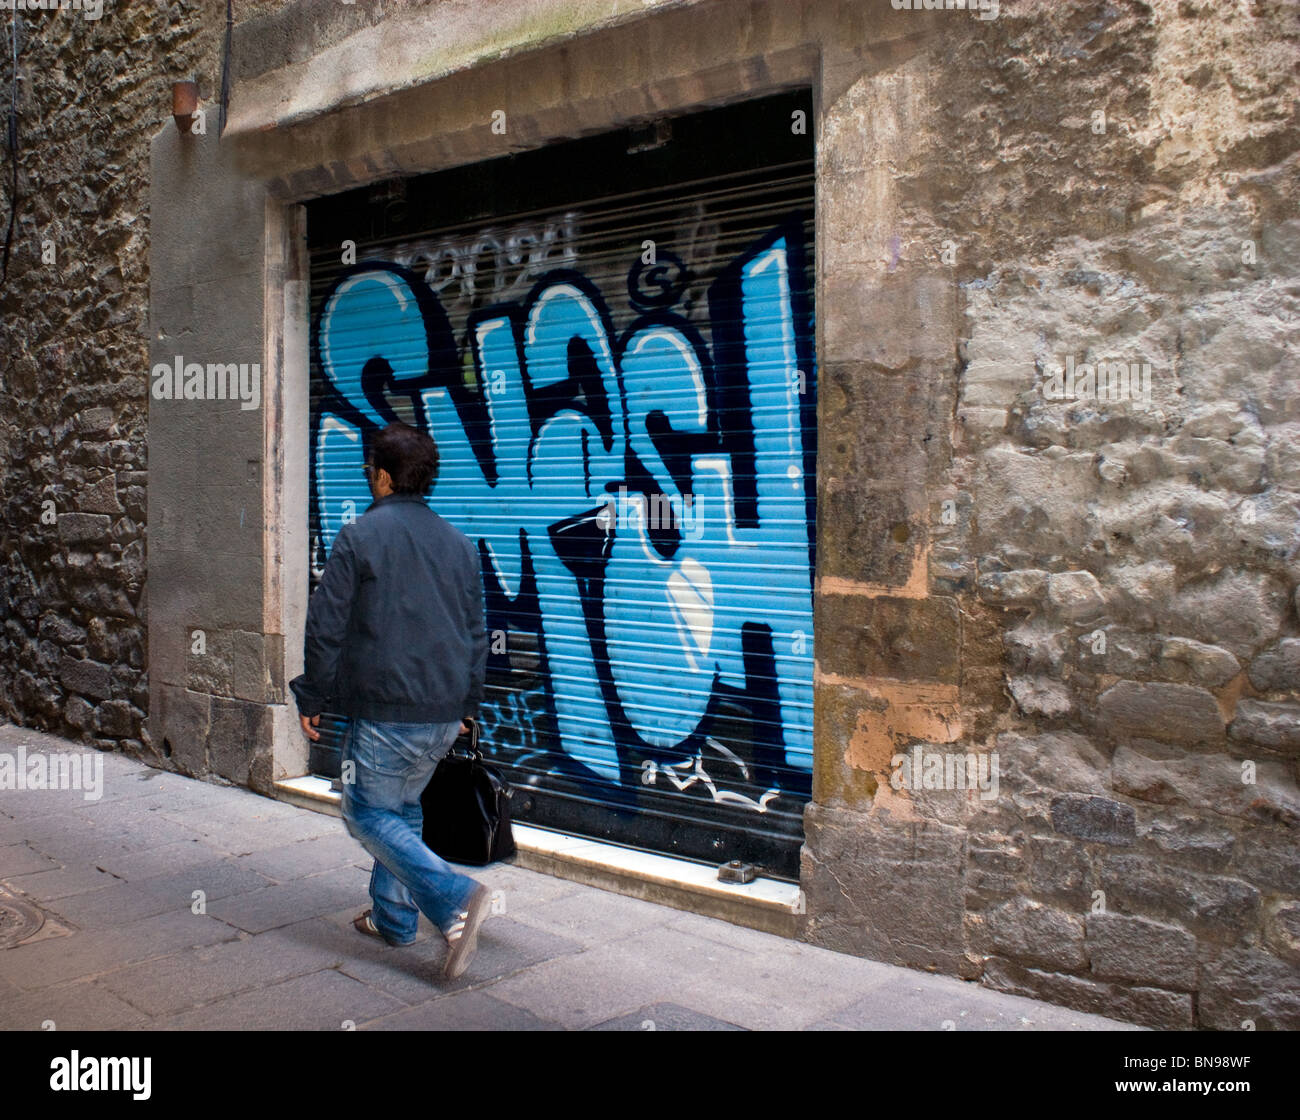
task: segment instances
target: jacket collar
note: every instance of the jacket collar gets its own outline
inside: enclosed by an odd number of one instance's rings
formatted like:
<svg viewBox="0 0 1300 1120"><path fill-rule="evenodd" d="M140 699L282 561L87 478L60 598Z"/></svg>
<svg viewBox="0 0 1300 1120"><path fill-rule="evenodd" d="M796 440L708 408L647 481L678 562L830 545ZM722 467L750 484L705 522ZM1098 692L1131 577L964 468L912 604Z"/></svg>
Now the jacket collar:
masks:
<svg viewBox="0 0 1300 1120"><path fill-rule="evenodd" d="M425 503L425 496L421 494L407 493L396 493L373 499L371 504L371 508L382 504L402 502L417 502L423 504Z"/></svg>

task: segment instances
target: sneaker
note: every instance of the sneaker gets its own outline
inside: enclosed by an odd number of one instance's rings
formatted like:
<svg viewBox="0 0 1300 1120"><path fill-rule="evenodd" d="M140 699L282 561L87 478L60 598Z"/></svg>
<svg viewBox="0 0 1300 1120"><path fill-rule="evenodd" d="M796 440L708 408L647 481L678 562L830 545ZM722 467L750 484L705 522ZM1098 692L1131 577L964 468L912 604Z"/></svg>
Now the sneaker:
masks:
<svg viewBox="0 0 1300 1120"><path fill-rule="evenodd" d="M490 912L491 892L487 885L479 884L469 901L467 910L462 911L445 934L450 948L443 973L447 979L455 979L465 972L476 950L479 928Z"/></svg>
<svg viewBox="0 0 1300 1120"><path fill-rule="evenodd" d="M383 940L392 947L400 947L411 944L414 940L403 942L392 940L382 933L375 925L371 917L372 911L368 909L355 918L353 922L355 928L362 933Z"/></svg>

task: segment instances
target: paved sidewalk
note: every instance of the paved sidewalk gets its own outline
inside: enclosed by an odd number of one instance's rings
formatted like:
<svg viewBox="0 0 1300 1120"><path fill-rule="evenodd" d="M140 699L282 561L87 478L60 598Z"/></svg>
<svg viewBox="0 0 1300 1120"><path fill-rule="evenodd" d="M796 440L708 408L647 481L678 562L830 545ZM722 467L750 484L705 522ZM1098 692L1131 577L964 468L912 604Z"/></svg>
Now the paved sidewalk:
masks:
<svg viewBox="0 0 1300 1120"><path fill-rule="evenodd" d="M234 788L181 778L113 754L103 755L103 797L88 801L79 790L0 790L0 903L14 896L45 911L45 925L25 941L0 951L0 1028L37 1030L49 1019L57 1029L341 1029L348 1021L360 1029L856 1029L955 1030L1136 1029L1118 1022L984 989L976 985L872 962L503 864L470 872L493 887L504 910L487 919L469 972L452 983L440 979L445 943L424 919L417 944L397 950L356 933L350 920L368 904L369 858L339 820ZM0 754L96 751L38 732L0 724Z"/></svg>

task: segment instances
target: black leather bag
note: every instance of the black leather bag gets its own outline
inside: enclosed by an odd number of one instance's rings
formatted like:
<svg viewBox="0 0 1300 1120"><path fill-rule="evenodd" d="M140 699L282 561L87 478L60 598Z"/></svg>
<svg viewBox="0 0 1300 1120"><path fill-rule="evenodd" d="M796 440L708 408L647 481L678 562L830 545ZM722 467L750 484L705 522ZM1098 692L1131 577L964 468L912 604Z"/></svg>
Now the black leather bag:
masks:
<svg viewBox="0 0 1300 1120"><path fill-rule="evenodd" d="M516 847L512 832L510 806L511 789L498 770L484 763L478 744L479 726L477 721L465 720L471 731L468 752L457 751L459 740L439 764L422 795L423 841L431 850L450 862L482 866L515 854Z"/></svg>

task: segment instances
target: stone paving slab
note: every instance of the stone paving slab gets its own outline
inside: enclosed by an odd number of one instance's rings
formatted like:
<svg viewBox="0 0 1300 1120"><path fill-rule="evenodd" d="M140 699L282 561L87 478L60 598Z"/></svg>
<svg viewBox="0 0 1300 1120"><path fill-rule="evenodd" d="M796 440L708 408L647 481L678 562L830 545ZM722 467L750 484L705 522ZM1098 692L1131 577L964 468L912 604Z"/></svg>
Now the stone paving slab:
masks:
<svg viewBox="0 0 1300 1120"><path fill-rule="evenodd" d="M0 951L0 977L22 990L35 990L64 981L97 976L129 964L164 957L189 947L233 939L239 934L236 929L209 916L194 915L186 910L156 916L122 926L79 931L70 936L25 943ZM4 1008L0 1008L0 1027L6 1026Z"/></svg>
<svg viewBox="0 0 1300 1120"><path fill-rule="evenodd" d="M68 835L47 834L25 841L35 850L64 866L89 865L97 853L109 850L117 838L99 829L91 831L80 829Z"/></svg>
<svg viewBox="0 0 1300 1120"><path fill-rule="evenodd" d="M656 1002L675 1002L707 1015L753 1029L798 1029L854 1001L860 993L852 987L819 992L808 987L816 972L813 958L805 958L804 968L764 979L751 953L660 926L587 950L581 954L550 961L494 985L495 996L524 1007L546 1006L567 1029L584 1029Z"/></svg>
<svg viewBox="0 0 1300 1120"><path fill-rule="evenodd" d="M148 887L183 897L188 906L193 900L194 891L202 891L206 904L265 889L275 884L268 877L241 865L233 857L215 859L151 876L143 881Z"/></svg>
<svg viewBox="0 0 1300 1120"><path fill-rule="evenodd" d="M138 810L163 805L173 808L180 804L216 804L215 800L206 800L203 795L189 792L186 787L192 784L189 779L167 774L139 764L135 769L114 769L109 781L110 772L106 767L104 787L97 797L87 799L84 794L73 791L60 795L69 799L60 802L59 809L74 813L93 813L97 807L112 804Z"/></svg>
<svg viewBox="0 0 1300 1120"><path fill-rule="evenodd" d="M69 790L23 789L19 790L7 789L0 792L0 811L7 817L22 821L33 821L49 817L53 812L77 814L79 808L94 807L105 803L92 798L87 799L82 791Z"/></svg>
<svg viewBox="0 0 1300 1120"><path fill-rule="evenodd" d="M282 847L293 842L333 834L344 827L342 823L334 818L307 810L297 809L302 815L314 819L305 821L250 822L231 825L214 824L205 826L199 833L206 843L227 848L235 857Z"/></svg>
<svg viewBox="0 0 1300 1120"><path fill-rule="evenodd" d="M183 951L162 959L113 971L100 979L101 985L151 1016L172 1015L302 975L340 966L346 959L343 954L311 944L277 930L255 937L251 936Z"/></svg>
<svg viewBox="0 0 1300 1120"><path fill-rule="evenodd" d="M535 872L509 863L498 863L485 868L468 866L459 867L464 873L488 885L494 892L495 912L512 915L529 912L534 908L551 901L567 897L588 897L589 888L571 880Z"/></svg>
<svg viewBox="0 0 1300 1120"><path fill-rule="evenodd" d="M187 868L205 865L219 859L235 859L231 854L196 837L185 837L164 843L153 849L123 848L112 842L94 851L93 865L107 872L132 882L180 872Z"/></svg>
<svg viewBox="0 0 1300 1120"><path fill-rule="evenodd" d="M573 939L587 947L611 940L617 940L654 926L666 925L678 912L664 906L630 897L611 894L609 900L602 900L601 920L598 925L591 921L591 905L589 895L579 891L507 911L515 921ZM509 907L509 894L505 902Z"/></svg>
<svg viewBox="0 0 1300 1120"><path fill-rule="evenodd" d="M317 916L366 899L370 874L360 868L348 867L327 873L269 886L210 903L208 907L209 914L237 929L254 934L294 923L305 917Z"/></svg>
<svg viewBox="0 0 1300 1120"><path fill-rule="evenodd" d="M417 945L389 950L388 955L363 962L353 959L341 966L343 972L372 984L409 1003L417 1003L468 988L492 985L504 978L524 972L544 962L579 953L584 946L575 941L498 916L485 923L480 932L478 950L466 973L455 980L447 981L442 976L447 949L441 938L429 938L423 947Z"/></svg>
<svg viewBox="0 0 1300 1120"><path fill-rule="evenodd" d="M557 1030L559 1025L539 1017L528 1010L505 1003L482 991L468 990L373 1020L358 1029L375 1030Z"/></svg>
<svg viewBox="0 0 1300 1120"><path fill-rule="evenodd" d="M177 890L162 891L149 883L131 883L119 880L113 886L101 891L71 895L46 905L45 910L66 919L80 929L101 928L130 923L170 911L190 911L190 898Z"/></svg>
<svg viewBox="0 0 1300 1120"><path fill-rule="evenodd" d="M146 1026L149 1017L93 980L47 987L35 992L25 992L5 998L2 1016L4 1027L8 1029L42 1030L45 1023L52 1022L54 1030L67 1031L121 1030Z"/></svg>
<svg viewBox="0 0 1300 1120"><path fill-rule="evenodd" d="M589 1028L594 1031L705 1030L741 1031L746 1029L733 1023L706 1016L689 1008L669 1003L659 1003L644 1007L636 1011Z"/></svg>
<svg viewBox="0 0 1300 1120"><path fill-rule="evenodd" d="M332 818L309 811L297 810L311 820L235 818L224 822L218 814L207 819L170 813L159 809L159 814L174 823L173 834L177 836L193 835L210 845L228 850L235 855L243 855L280 847L304 839L332 834L343 826Z"/></svg>
<svg viewBox="0 0 1300 1120"><path fill-rule="evenodd" d="M357 933L350 922L368 903L371 860L338 819L232 787L150 770L129 758L106 754L103 799L85 802L78 791L6 791L0 798L0 882L48 913L46 928L26 943L0 951L0 1029L37 1029L50 1018L62 1029L308 1029L312 1030L565 1029L619 1030L860 1029L966 1030L1115 1029L1126 1025L962 982L868 961L505 864L464 870L494 890L494 912L481 931L479 952L464 976L449 984L441 976L447 946L423 917L417 943L397 949ZM24 741L29 749L86 751L86 747L0 724L0 751ZM204 891L205 913L191 911L195 890Z"/></svg>
<svg viewBox="0 0 1300 1120"><path fill-rule="evenodd" d="M326 969L269 986L229 997L182 1014L154 1020L150 1029L173 1030L343 1030L348 1022L354 1025L384 1016L403 1007L394 998L335 970Z"/></svg>
<svg viewBox="0 0 1300 1120"><path fill-rule="evenodd" d="M123 880L97 867L84 866L66 867L61 865L52 870L25 874L11 879L0 878L0 883L6 883L38 902L51 902L71 895L103 889Z"/></svg>
<svg viewBox="0 0 1300 1120"><path fill-rule="evenodd" d="M237 856L238 865L248 868L275 882L287 882L300 877L334 869L349 864L369 868L373 861L357 841L340 828L338 834L293 841L279 846Z"/></svg>
<svg viewBox="0 0 1300 1120"><path fill-rule="evenodd" d="M1019 997L1009 997L953 978L918 974L892 977L866 997L809 1026L813 1029L842 1027L855 1030L881 1029L887 1022L890 1029L917 1030L1029 1030L1045 1026L1055 1029L1086 1030L1117 1029L1116 1023L1094 1016ZM1139 1030L1136 1026L1120 1025L1119 1029Z"/></svg>
<svg viewBox="0 0 1300 1120"><path fill-rule="evenodd" d="M272 885L270 880L252 871L233 866L230 862L209 862L180 871L173 871L140 880L120 880L110 889L73 895L50 904L48 908L83 928L129 921L172 910L189 910L198 902L208 905L220 900L260 890ZM203 898L195 900L194 891L203 891Z"/></svg>
<svg viewBox="0 0 1300 1120"><path fill-rule="evenodd" d="M5 813L0 805L0 843L4 845L35 841L44 837L65 837L72 838L79 836L94 838L102 835L102 831L93 816L79 815L72 811L48 812L33 815L13 816Z"/></svg>
<svg viewBox="0 0 1300 1120"><path fill-rule="evenodd" d="M60 865L57 861L37 851L28 842L0 846L0 877L15 877L40 872L45 872L58 869Z"/></svg>
<svg viewBox="0 0 1300 1120"><path fill-rule="evenodd" d="M177 821L164 810L137 809L128 801L104 806L96 815L99 825L97 837L116 852L146 851L186 839L202 841L206 839L196 831Z"/></svg>

